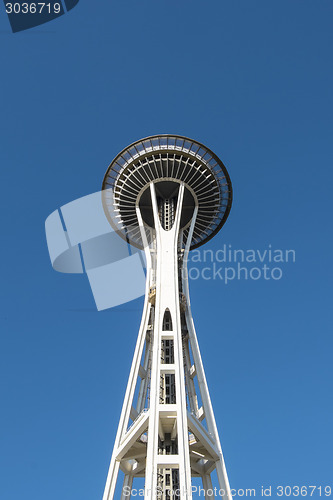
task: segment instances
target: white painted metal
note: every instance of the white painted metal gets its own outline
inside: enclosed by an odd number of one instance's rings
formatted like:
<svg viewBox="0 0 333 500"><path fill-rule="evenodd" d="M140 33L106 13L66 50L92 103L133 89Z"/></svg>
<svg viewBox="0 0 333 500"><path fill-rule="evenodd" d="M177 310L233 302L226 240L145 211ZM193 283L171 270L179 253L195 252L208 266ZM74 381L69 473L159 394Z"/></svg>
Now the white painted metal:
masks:
<svg viewBox="0 0 333 500"><path fill-rule="evenodd" d="M151 413L148 431L148 439L146 477L146 499L155 498L157 485L158 463L160 463L160 457L158 453L158 427L160 418L159 385L161 374L161 346L163 317L165 312L168 308L172 317L174 345L176 398L175 410L177 416L178 456L177 465L179 469L180 487L184 499L191 499L191 478L188 439L187 417L183 362L179 297L178 272L178 245L180 220L184 188L184 184L180 186L174 224L169 231L163 230L159 218L154 184L150 184L156 235L157 252L156 287L156 303L152 373L150 409Z"/></svg>
<svg viewBox="0 0 333 500"><path fill-rule="evenodd" d="M136 214L147 261L146 293L143 314L107 479L103 500L113 500L119 468L125 473L121 500L131 498L127 493L136 477L145 477L145 500L172 498L169 489L176 486L179 490L173 498L177 500L192 500L191 476L201 476L206 500L213 500L211 473L216 467L220 490L224 490L223 500L231 500L232 498L211 402L191 313L187 269L187 260L199 206L195 207L190 225L187 230L185 248L183 242L183 232L180 227L185 185L180 182L173 223L168 222L167 230L162 227L154 182L150 182L150 187L154 224L149 242L146 233L148 229L143 220L138 201L136 207ZM164 362L165 342L173 346L173 356L170 362ZM164 316L167 309L170 315L172 327L165 330ZM175 385L175 395L167 396L167 380L169 380L169 392ZM162 209L167 213L174 204L168 202ZM198 396L202 403L202 409L198 405ZM138 401L133 401L136 393ZM196 391L196 378L199 391Z"/></svg>

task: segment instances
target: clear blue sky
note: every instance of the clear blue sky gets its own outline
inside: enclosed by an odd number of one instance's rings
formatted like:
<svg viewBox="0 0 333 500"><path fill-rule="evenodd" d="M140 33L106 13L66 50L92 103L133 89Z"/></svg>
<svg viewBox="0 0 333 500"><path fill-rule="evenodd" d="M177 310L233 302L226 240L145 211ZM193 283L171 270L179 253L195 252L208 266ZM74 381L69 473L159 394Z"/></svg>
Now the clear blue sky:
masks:
<svg viewBox="0 0 333 500"><path fill-rule="evenodd" d="M227 225L207 247L216 250L229 243L236 248L295 248L297 262L285 266L281 281L234 281L226 286L220 281L192 281L191 292L194 317L231 484L235 488L258 488L262 485L332 485L332 303L332 27L333 3L328 0L269 1L265 0L99 1L81 1L70 13L38 28L13 35L2 5L0 13L1 67L0 85L2 242L1 249L0 484L0 500L101 500L141 314L142 299L98 314L85 276L63 275L52 271L45 241L44 222L47 216L62 205L99 189L106 168L116 154L134 140L156 133L178 133L201 141L216 152L227 165L234 187L234 202Z"/></svg>

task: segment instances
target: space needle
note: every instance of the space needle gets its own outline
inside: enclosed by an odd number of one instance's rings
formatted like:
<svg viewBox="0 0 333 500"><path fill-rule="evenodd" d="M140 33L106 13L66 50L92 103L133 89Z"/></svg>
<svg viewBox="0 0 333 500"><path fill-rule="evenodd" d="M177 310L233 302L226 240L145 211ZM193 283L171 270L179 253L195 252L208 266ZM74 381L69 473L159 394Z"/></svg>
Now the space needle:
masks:
<svg viewBox="0 0 333 500"><path fill-rule="evenodd" d="M120 492L121 500L130 498L136 479L144 478L144 499L177 500L188 500L192 498L192 478L200 477L206 500L215 498L211 474L216 470L220 494L226 500L232 499L219 437L191 312L187 266L189 251L198 248L215 236L225 223L230 211L232 200L232 186L227 170L220 159L209 149L195 140L175 135L156 135L137 141L118 154L109 167L103 181L102 200L105 213L113 229L134 248L144 250L146 261L146 287L143 313L108 474L103 500L114 500L118 476L122 471L123 481Z"/></svg>

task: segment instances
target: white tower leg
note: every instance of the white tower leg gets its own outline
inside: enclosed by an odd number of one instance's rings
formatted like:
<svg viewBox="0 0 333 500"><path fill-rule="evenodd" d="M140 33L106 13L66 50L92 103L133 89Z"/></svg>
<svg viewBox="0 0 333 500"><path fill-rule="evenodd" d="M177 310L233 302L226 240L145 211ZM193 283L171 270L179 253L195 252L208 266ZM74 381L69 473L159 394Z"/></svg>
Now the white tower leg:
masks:
<svg viewBox="0 0 333 500"><path fill-rule="evenodd" d="M202 476L202 480L203 488L205 492L205 500L214 500L215 496L214 495L213 487L211 477L209 474L205 474Z"/></svg>

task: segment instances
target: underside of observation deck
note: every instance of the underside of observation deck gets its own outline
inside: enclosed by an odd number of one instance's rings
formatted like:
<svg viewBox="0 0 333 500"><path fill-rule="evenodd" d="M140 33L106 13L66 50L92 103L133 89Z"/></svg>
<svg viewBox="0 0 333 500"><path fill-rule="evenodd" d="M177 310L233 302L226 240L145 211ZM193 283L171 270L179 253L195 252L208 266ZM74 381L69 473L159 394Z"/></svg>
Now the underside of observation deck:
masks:
<svg viewBox="0 0 333 500"><path fill-rule="evenodd" d="M112 226L122 237L135 246L142 248L141 236L136 213L136 206L141 202L141 198L147 196L147 188L151 182L158 184L162 182L184 183L186 196L191 204L199 207L191 244L191 249L197 248L213 237L222 227L228 216L232 201L232 185L227 171L221 160L211 151L200 143L181 136L159 135L138 141L121 152L113 161L106 172L103 183L103 203L105 212ZM184 242L188 236L190 215L186 219L186 199L185 202L184 216L186 220L181 221L181 228L184 232ZM165 189L160 186L156 186L157 190ZM192 209L188 208L189 214Z"/></svg>

